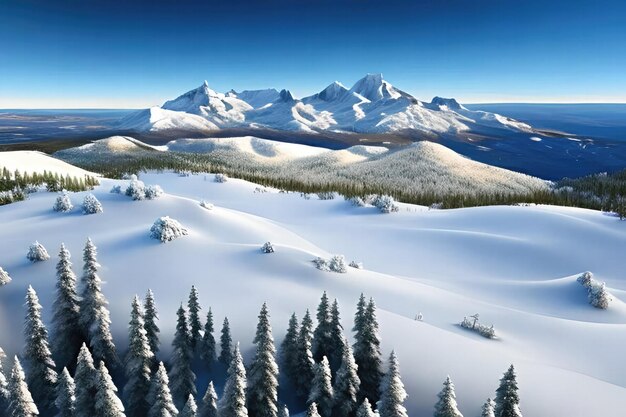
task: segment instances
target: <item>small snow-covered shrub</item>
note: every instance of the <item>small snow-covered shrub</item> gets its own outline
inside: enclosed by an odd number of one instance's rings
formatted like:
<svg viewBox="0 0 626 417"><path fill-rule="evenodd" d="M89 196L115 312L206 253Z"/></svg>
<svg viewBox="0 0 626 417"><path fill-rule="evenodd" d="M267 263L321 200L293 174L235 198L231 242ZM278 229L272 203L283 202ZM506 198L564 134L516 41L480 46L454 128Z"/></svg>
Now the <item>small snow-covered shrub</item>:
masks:
<svg viewBox="0 0 626 417"><path fill-rule="evenodd" d="M314 259L313 262L316 268L322 271L329 272L330 270L328 263L326 260L320 257Z"/></svg>
<svg viewBox="0 0 626 417"><path fill-rule="evenodd" d="M490 326L486 326L478 322L479 317L478 313L474 315L469 317L464 317L463 321L460 323L461 327L471 330L475 331L484 337L492 339L496 337L495 330L493 325Z"/></svg>
<svg viewBox="0 0 626 417"><path fill-rule="evenodd" d="M438 202L440 203L434 203L429 206L429 210L438 210L443 209L443 205L444 206L442 202Z"/></svg>
<svg viewBox="0 0 626 417"><path fill-rule="evenodd" d="M310 194L308 193L300 193L300 196L306 200L309 200L310 198Z"/></svg>
<svg viewBox="0 0 626 417"><path fill-rule="evenodd" d="M133 200L143 200L145 197L145 184L134 176L131 180L128 186L125 191L125 195L133 198Z"/></svg>
<svg viewBox="0 0 626 417"><path fill-rule="evenodd" d="M208 210L213 210L214 206L213 204L208 202L204 200L203 199L200 203L200 206Z"/></svg>
<svg viewBox="0 0 626 417"><path fill-rule="evenodd" d="M269 241L265 243L264 243L261 249L262 252L265 253L274 253L275 251L273 245Z"/></svg>
<svg viewBox="0 0 626 417"><path fill-rule="evenodd" d="M115 185L111 188L110 193L118 194L121 194L121 185Z"/></svg>
<svg viewBox="0 0 626 417"><path fill-rule="evenodd" d="M82 208L84 214L94 214L103 212L103 208L101 204L97 198L92 194L87 194L83 201Z"/></svg>
<svg viewBox="0 0 626 417"><path fill-rule="evenodd" d="M69 194L65 192L64 192L58 196L57 197L54 205L53 206L53 210L59 212L68 212L72 210L73 206L70 199Z"/></svg>
<svg viewBox="0 0 626 417"><path fill-rule="evenodd" d="M390 213L399 211L399 207L395 201L394 198L388 195L381 195L377 196L373 202L373 205L379 209L383 213Z"/></svg>
<svg viewBox="0 0 626 417"><path fill-rule="evenodd" d="M50 257L47 251L43 245L36 241L30 245L29 250L26 256L28 260L34 263L36 262L43 261L50 259Z"/></svg>
<svg viewBox="0 0 626 417"><path fill-rule="evenodd" d="M346 273L347 271L347 263L344 256L342 255L336 255L332 256L328 263L329 267L330 270L334 272L341 273Z"/></svg>
<svg viewBox="0 0 626 417"><path fill-rule="evenodd" d="M593 279L593 274L587 271L579 276L577 280L581 285L587 289L589 304L600 309L607 309L612 300L612 296L606 289L605 283L601 283Z"/></svg>
<svg viewBox="0 0 626 417"><path fill-rule="evenodd" d="M319 192L321 193L317 193L318 199L323 200L331 200L335 198L335 193L333 192Z"/></svg>
<svg viewBox="0 0 626 417"><path fill-rule="evenodd" d="M7 272L1 267L0 268L0 287L6 285L12 281L12 280Z"/></svg>
<svg viewBox="0 0 626 417"><path fill-rule="evenodd" d="M358 196L353 196L355 197L350 197L348 200L353 206L358 207L363 207L367 205L363 198Z"/></svg>
<svg viewBox="0 0 626 417"><path fill-rule="evenodd" d="M191 172L189 171L179 171L178 175L181 177L189 177L191 174Z"/></svg>
<svg viewBox="0 0 626 417"><path fill-rule="evenodd" d="M215 176L214 181L218 183L224 183L228 181L228 177L226 174L218 173L219 174L215 174Z"/></svg>
<svg viewBox="0 0 626 417"><path fill-rule="evenodd" d="M145 198L149 200L152 200L158 198L164 194L163 190L162 189L159 185L148 185L145 189Z"/></svg>
<svg viewBox="0 0 626 417"><path fill-rule="evenodd" d="M353 261L350 262L349 266L356 269L363 269L363 264L362 262L358 262L353 260Z"/></svg>
<svg viewBox="0 0 626 417"><path fill-rule="evenodd" d="M150 230L150 237L156 239L160 240L162 243L166 242L171 241L177 238L188 234L188 232L176 219L172 219L168 216L164 216L166 217L161 217L155 221Z"/></svg>

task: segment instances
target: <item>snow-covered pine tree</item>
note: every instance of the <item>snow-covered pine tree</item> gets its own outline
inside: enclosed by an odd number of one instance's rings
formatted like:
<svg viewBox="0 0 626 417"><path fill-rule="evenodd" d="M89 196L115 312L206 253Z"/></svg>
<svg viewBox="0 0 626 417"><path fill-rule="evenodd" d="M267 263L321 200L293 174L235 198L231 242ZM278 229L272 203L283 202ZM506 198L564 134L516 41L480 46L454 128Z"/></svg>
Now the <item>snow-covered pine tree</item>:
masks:
<svg viewBox="0 0 626 417"><path fill-rule="evenodd" d="M198 297L198 292L196 288L192 284L191 290L189 295L188 306L189 321L190 343L192 352L196 352L196 350L199 346L202 336L201 334L202 326L200 318L200 312L201 308Z"/></svg>
<svg viewBox="0 0 626 417"><path fill-rule="evenodd" d="M286 334L281 345L280 354L280 358L281 370L289 379L293 384L297 377L298 339L299 326L297 317L295 313L293 313L290 318Z"/></svg>
<svg viewBox="0 0 626 417"><path fill-rule="evenodd" d="M463 417L457 406L454 384L452 382L450 377L448 376L443 384L443 388L438 395L439 399L435 406L435 410L434 417Z"/></svg>
<svg viewBox="0 0 626 417"><path fill-rule="evenodd" d="M196 417L198 412L198 408L195 401L193 396L190 394L183 408L178 417Z"/></svg>
<svg viewBox="0 0 626 417"><path fill-rule="evenodd" d="M163 362L160 362L155 373L152 378L150 392L149 396L151 407L148 413L148 417L176 417L178 414L178 409L175 407L169 387L169 379Z"/></svg>
<svg viewBox="0 0 626 417"><path fill-rule="evenodd" d="M94 417L125 417L124 408L121 401L116 394L117 390L103 361L101 361L98 369L96 383L95 412Z"/></svg>
<svg viewBox="0 0 626 417"><path fill-rule="evenodd" d="M160 344L159 337L160 330L157 323L159 319L153 292L149 289L147 292L144 303L144 327L150 348L153 354L153 362L156 366L156 354L158 353Z"/></svg>
<svg viewBox="0 0 626 417"><path fill-rule="evenodd" d="M331 307L330 340L329 340L331 348L328 358L333 375L335 374L342 362L344 347L344 343L346 343L343 333L343 327L341 324L338 301L335 299Z"/></svg>
<svg viewBox="0 0 626 417"><path fill-rule="evenodd" d="M53 210L59 212L68 212L72 210L73 208L73 204L72 206L71 200L68 193L64 191L60 194L57 197L53 206Z"/></svg>
<svg viewBox="0 0 626 417"><path fill-rule="evenodd" d="M488 398L486 402L483 405L481 409L481 417L495 417L495 402L490 398Z"/></svg>
<svg viewBox="0 0 626 417"><path fill-rule="evenodd" d="M256 346L256 352L251 365L248 375L249 377L247 394L248 414L252 417L277 417L278 410L277 406L278 396L278 368L275 357L275 347L269 318L269 314L266 303L264 303L259 314L256 335L253 342Z"/></svg>
<svg viewBox="0 0 626 417"><path fill-rule="evenodd" d="M103 208L102 205L96 197L92 194L87 194L84 199L82 206L83 214L94 214L103 212Z"/></svg>
<svg viewBox="0 0 626 417"><path fill-rule="evenodd" d="M225 317L222 328L221 333L220 343L221 347L220 353L218 359L220 362L226 366L229 366L232 361L232 340L228 318Z"/></svg>
<svg viewBox="0 0 626 417"><path fill-rule="evenodd" d="M145 417L150 407L147 398L150 388L150 383L151 373L150 369L154 356L150 348L146 332L144 326L143 313L139 298L135 296L132 301L131 314L131 319L129 323L129 347L125 362L125 370L127 381L124 387L124 395L126 407L126 413L128 417Z"/></svg>
<svg viewBox="0 0 626 417"><path fill-rule="evenodd" d="M12 281L12 280L7 272L1 267L0 268L0 287L6 285Z"/></svg>
<svg viewBox="0 0 626 417"><path fill-rule="evenodd" d="M523 417L519 405L520 399L519 399L517 379L514 367L515 366L511 365L501 378L499 387L496 391L495 406L495 415L498 417Z"/></svg>
<svg viewBox="0 0 626 417"><path fill-rule="evenodd" d="M84 265L83 269L80 309L80 323L90 347L95 361L104 361L112 369L117 369L119 365L119 361L111 333L110 328L111 321L109 311L107 307L108 303L102 292L101 286L102 282L98 275L97 248L90 239L88 239L83 252Z"/></svg>
<svg viewBox="0 0 626 417"><path fill-rule="evenodd" d="M68 368L63 368L58 380L57 391L57 395L55 403L58 413L56 417L75 417L75 384L67 369Z"/></svg>
<svg viewBox="0 0 626 417"><path fill-rule="evenodd" d="M366 306L363 306L360 299L357 309L357 314L355 318L355 342L353 346L355 360L358 367L358 375L361 382L359 394L359 402L367 398L373 403L377 403L379 398L379 389L383 374L381 370L382 366L380 346L380 342L378 334L378 325L376 317L376 305L371 297Z"/></svg>
<svg viewBox="0 0 626 417"><path fill-rule="evenodd" d="M325 355L320 362L316 364L314 371L314 376L311 385L311 389L308 400L309 404L313 403L317 404L318 410L321 417L331 417L334 401L334 394L331 380L332 378L328 360Z"/></svg>
<svg viewBox="0 0 626 417"><path fill-rule="evenodd" d="M47 251L44 246L37 241L30 245L29 250L27 254L27 259L33 263L43 261L50 259L50 257Z"/></svg>
<svg viewBox="0 0 626 417"><path fill-rule="evenodd" d="M358 375L358 368L355 362L352 350L345 337L342 344L343 346L343 352L341 364L335 376L334 391L334 416L339 417L351 417L355 415L358 407L358 402L357 395L359 390L360 382Z"/></svg>
<svg viewBox="0 0 626 417"><path fill-rule="evenodd" d="M223 394L219 404L218 413L219 417L248 417L246 405L246 374L239 348L239 344L237 344L234 351L233 356L228 372L228 376L225 385Z"/></svg>
<svg viewBox="0 0 626 417"><path fill-rule="evenodd" d="M310 392L310 388L314 373L315 362L312 353L311 348L313 333L313 323L308 308L301 323L297 349L296 368L295 379L293 382L295 386L296 396L303 398L307 398Z"/></svg>
<svg viewBox="0 0 626 417"><path fill-rule="evenodd" d="M318 411L317 405L314 401L313 403L310 403L307 409L306 413L306 417L321 417L320 413Z"/></svg>
<svg viewBox="0 0 626 417"><path fill-rule="evenodd" d="M399 367L399 363L395 351L392 351L389 358L389 369L382 381L380 388L381 395L377 407L380 417L408 417L406 410L403 404L407 397L401 378Z"/></svg>
<svg viewBox="0 0 626 417"><path fill-rule="evenodd" d="M210 369L216 360L216 343L215 338L213 334L214 330L213 314L211 308L209 308L204 328L204 333L201 340L200 345L200 357L206 366Z"/></svg>
<svg viewBox="0 0 626 417"><path fill-rule="evenodd" d="M7 408L9 404L9 396L8 383L4 373L3 367L3 363L6 357L6 356L2 348L0 346L0 412L4 412Z"/></svg>
<svg viewBox="0 0 626 417"><path fill-rule="evenodd" d="M79 351L83 340L82 334L80 330L79 319L80 304L76 286L76 277L72 269L71 256L64 244L61 244L61 248L59 254L59 260L56 267L57 280L56 285L56 295L53 304L53 311L51 341L52 349L57 366L73 369Z"/></svg>
<svg viewBox="0 0 626 417"><path fill-rule="evenodd" d="M378 414L374 412L368 399L366 398L365 398L359 407L356 414L356 417L376 417Z"/></svg>
<svg viewBox="0 0 626 417"><path fill-rule="evenodd" d="M359 299L354 319L354 325L352 329L353 332L358 332L362 329L364 325L364 321L365 313L367 306L367 301L363 293L361 293Z"/></svg>
<svg viewBox="0 0 626 417"><path fill-rule="evenodd" d="M79 352L74 380L76 388L75 393L76 400L75 401L76 408L75 417L93 417L95 413L94 399L96 394L96 389L97 371L94 366L94 362L90 352L84 342Z"/></svg>
<svg viewBox="0 0 626 417"><path fill-rule="evenodd" d="M330 305L326 291L325 293L324 291L317 309L317 327L316 327L313 335L312 350L314 361L319 362L325 356L328 358L333 349L332 342L332 321ZM321 409L321 405L318 403L318 409Z"/></svg>
<svg viewBox="0 0 626 417"><path fill-rule="evenodd" d="M177 321L176 330L172 344L173 350L171 360L171 367L169 375L172 393L175 403L178 408L182 408L190 394L196 395L195 381L196 377L191 367L193 355L190 343L189 329L187 323L185 308L181 304L177 312Z"/></svg>
<svg viewBox="0 0 626 417"><path fill-rule="evenodd" d="M35 417L39 415L38 409L33 399L25 378L24 372L16 355L11 373L8 386L10 400L8 410L8 416L13 417Z"/></svg>
<svg viewBox="0 0 626 417"><path fill-rule="evenodd" d="M290 417L290 413L288 407L284 404L280 404L278 408L278 416L276 417Z"/></svg>
<svg viewBox="0 0 626 417"><path fill-rule="evenodd" d="M42 307L35 291L30 285L27 290L26 301L26 312L24 330L25 345L24 354L24 359L27 370L27 382L31 390L34 399L40 411L47 414L53 410L56 396L56 391L57 375L48 342L48 333L42 321L41 314Z"/></svg>
<svg viewBox="0 0 626 417"><path fill-rule="evenodd" d="M216 392L214 388L213 381L210 381L206 391L199 408L198 413L198 417L217 417L218 413L217 406L217 396Z"/></svg>

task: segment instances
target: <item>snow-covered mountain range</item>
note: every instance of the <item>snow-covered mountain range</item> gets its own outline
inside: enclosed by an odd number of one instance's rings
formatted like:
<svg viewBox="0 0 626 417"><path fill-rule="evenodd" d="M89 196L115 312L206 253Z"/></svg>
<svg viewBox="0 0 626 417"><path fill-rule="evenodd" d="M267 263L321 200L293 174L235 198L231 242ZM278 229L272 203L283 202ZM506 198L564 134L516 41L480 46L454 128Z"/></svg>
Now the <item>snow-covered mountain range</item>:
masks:
<svg viewBox="0 0 626 417"><path fill-rule="evenodd" d="M301 99L295 98L288 89L280 91L275 89L235 91L220 93L211 89L206 81L201 86L165 103L161 106L139 111L124 118L118 128L140 132L165 132L173 130L198 133L227 128L262 128L282 130L313 132L323 131L369 133L385 133L411 130L437 134L470 131L475 132L487 129L501 129L525 132L533 132L532 126L494 113L468 110L452 98L434 97L431 102L424 102L384 81L382 74L368 74L349 88L336 81L318 93Z"/></svg>

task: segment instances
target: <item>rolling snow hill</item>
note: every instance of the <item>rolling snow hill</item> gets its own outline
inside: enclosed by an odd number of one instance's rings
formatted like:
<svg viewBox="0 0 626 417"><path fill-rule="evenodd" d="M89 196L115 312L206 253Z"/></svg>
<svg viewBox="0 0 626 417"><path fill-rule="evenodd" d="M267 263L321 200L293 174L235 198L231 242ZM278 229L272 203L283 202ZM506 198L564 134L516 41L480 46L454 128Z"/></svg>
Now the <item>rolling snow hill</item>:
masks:
<svg viewBox="0 0 626 417"><path fill-rule="evenodd" d="M64 214L51 211L56 194L38 192L26 201L0 207L0 241L4 242L0 265L12 275L13 282L0 289L0 344L11 354L21 348L23 298L29 283L37 290L42 303L44 320L49 324L58 248L63 241L73 254L75 272L81 272L81 249L89 235L98 247L105 296L109 299L115 341L121 350L126 347L128 318L132 296L153 289L161 318L162 358L167 360L175 323L175 311L195 284L205 313L211 306L218 324L227 314L232 326L234 340L240 340L246 359L250 361L257 314L261 304L267 300L276 342L281 343L290 313L295 311L301 318L306 308L314 309L323 290L340 302L343 328L350 330L356 302L361 291L377 300L384 356L395 348L408 394L409 416L430 415L442 382L448 374L454 379L460 410L467 416L478 416L481 404L494 393L499 377L510 363L517 365L523 414L535 417L567 416L580 417L618 415L626 406L626 363L622 358L626 337L626 284L620 252L626 244L626 224L596 211L556 207L490 207L441 211L403 204L399 213L384 215L372 207L354 207L341 199L330 200L304 199L295 193L281 193L239 180L217 183L210 174L188 176L151 173L141 176L147 184L160 184L168 194L154 201L133 201L124 195L108 193L113 184L127 185L126 181L103 180L94 193L103 204L104 213L85 216L78 210ZM577 275L590 269L599 281L605 281L615 300L606 311L589 306L584 288L575 282ZM189 235L164 245L148 238L148 231L155 219L165 214L177 219L189 230ZM363 262L365 270L350 269L346 274L322 272L313 267L311 259L338 253ZM488 340L457 326L464 316L480 312L481 322L494 324L499 339ZM53 259L32 265L24 258L29 244L37 240L45 245ZM262 254L259 247L268 240L276 246L275 254ZM212 211L199 206L201 198L216 204ZM84 193L70 194L76 204ZM421 311L423 322L413 319Z"/></svg>
<svg viewBox="0 0 626 417"><path fill-rule="evenodd" d="M30 174L35 173L41 174L45 171L55 174L64 175L69 175L73 177L82 177L86 175L94 176L94 174L43 153L36 151L11 151L7 152L0 152L0 169L6 168L12 173L17 170Z"/></svg>
<svg viewBox="0 0 626 417"><path fill-rule="evenodd" d="M338 82L334 82L317 94L301 99L295 99L288 90L249 90L238 93L233 91L223 94L210 89L206 81L199 87L163 104L161 114L154 108L129 115L120 122L120 128L140 132L166 132L170 130L184 130L190 133L204 132L208 129L237 128L245 127L314 132L324 131L370 133L384 133L404 131L415 131L434 134L454 134L467 131L478 133L487 129L512 130L518 132L533 132L532 126L497 114L480 111L472 111L460 105L453 99L434 98L430 103L421 101L385 81L381 74L368 74L348 89ZM199 116L209 123L203 124L193 116Z"/></svg>

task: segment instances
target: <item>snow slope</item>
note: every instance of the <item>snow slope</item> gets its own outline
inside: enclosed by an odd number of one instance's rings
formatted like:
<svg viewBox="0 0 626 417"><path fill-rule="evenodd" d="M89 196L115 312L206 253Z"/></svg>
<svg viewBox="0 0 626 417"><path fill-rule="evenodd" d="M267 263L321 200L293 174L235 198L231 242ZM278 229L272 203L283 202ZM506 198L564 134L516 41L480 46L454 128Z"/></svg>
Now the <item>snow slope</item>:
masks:
<svg viewBox="0 0 626 417"><path fill-rule="evenodd" d="M162 356L167 358L179 303L185 301L192 283L198 288L205 313L211 305L217 324L228 314L235 340L240 340L247 360L252 356L251 344L261 302L268 301L277 344L281 342L290 313L315 308L323 289L340 301L344 329L350 329L356 301L361 292L376 299L384 354L397 350L408 395L407 406L411 416L430 415L443 379L450 374L456 386L460 410L467 416L478 416L481 403L493 394L502 373L511 362L518 370L523 415L538 417L564 416L575 417L619 415L626 406L626 363L622 357L626 339L626 284L622 251L626 243L626 223L590 210L553 207L489 207L441 211L403 204L399 213L383 215L371 207L357 208L340 199L325 201L272 191L258 193L254 184L232 179L225 183L214 183L212 175L183 176L149 173L140 178L149 184L160 184L168 194L155 201L137 201L108 192L112 185L126 182L106 180L94 192L105 208L102 214L83 216L78 209L68 215L52 212L55 194L35 193L29 200L0 207L0 265L12 275L14 282L0 289L0 343L10 354L20 347L23 296L29 283L35 287L44 306L44 320L49 321L58 248L63 241L73 254L75 272L80 272L82 246L89 235L98 246L105 294L110 302L115 340L122 351L126 343L128 317L132 296L153 288L160 313L163 339ZM577 274L590 269L599 281L605 281L615 299L607 311L597 310L587 304L585 289L575 282ZM189 229L190 235L164 245L148 238L148 231L155 218L169 214ZM338 253L363 262L366 268L339 275L316 270L310 262L313 258ZM490 341L457 326L463 316L479 312L483 323L493 323L499 338ZM24 259L29 244L35 240L45 244L53 259L32 265ZM259 247L268 240L275 244L276 254L262 254ZM202 198L216 204L211 212L197 204ZM71 194L74 202L80 201L84 193ZM422 323L413 319L420 311L425 316Z"/></svg>
<svg viewBox="0 0 626 417"><path fill-rule="evenodd" d="M81 177L85 175L95 175L92 173L84 170L41 152L35 151L11 151L7 152L0 152L0 170L5 167L12 173L16 170L29 173L37 173L41 174L45 171L62 175L68 175L76 177Z"/></svg>
<svg viewBox="0 0 626 417"><path fill-rule="evenodd" d="M223 94L210 89L206 81L201 86L165 103L161 108L171 112L152 116L143 111L127 117L121 124L125 128L141 132L147 131L160 132L176 129L191 132L205 131L206 127L193 118L186 118L187 114L200 116L217 128L252 127L313 132L320 131L333 131L367 133L384 133L411 130L437 134L471 131L477 133L487 128L530 132L534 131L529 125L492 113L468 110L453 99L435 97L431 103L423 102L387 82L381 74L367 74L349 89L336 81L318 93L300 100L293 97L288 90L245 90L240 93L233 91ZM172 118L171 122L166 122L167 118Z"/></svg>

